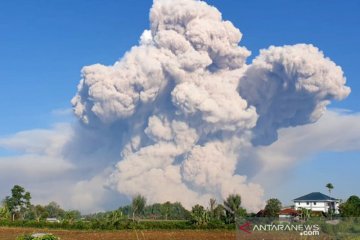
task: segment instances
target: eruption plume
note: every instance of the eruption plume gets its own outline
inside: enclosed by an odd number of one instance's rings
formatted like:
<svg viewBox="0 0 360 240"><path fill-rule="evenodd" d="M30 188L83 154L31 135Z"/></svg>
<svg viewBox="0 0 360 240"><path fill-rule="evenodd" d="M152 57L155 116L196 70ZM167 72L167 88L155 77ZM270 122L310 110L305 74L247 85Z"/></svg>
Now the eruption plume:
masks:
<svg viewBox="0 0 360 240"><path fill-rule="evenodd" d="M72 102L76 116L82 121L84 127L103 133L111 131L111 140L117 142L118 160L106 184L129 196L139 193L145 195L150 202L180 201L187 207L199 202L205 204L211 196L222 200L230 193L240 193L243 205L250 210L255 210L262 206L263 188L250 180L237 166L242 160L243 153L249 147L270 144L277 140L277 129L312 123L318 120L332 99L342 100L351 92L345 85L345 78L341 69L314 46L303 44L279 47L272 46L268 49L262 50L250 65L245 64L250 52L239 44L243 34L230 22L223 20L220 11L202 1L190 0L155 0L150 14L150 30L145 30L140 39L139 45L133 47L111 67L98 64L84 67L77 93Z"/></svg>

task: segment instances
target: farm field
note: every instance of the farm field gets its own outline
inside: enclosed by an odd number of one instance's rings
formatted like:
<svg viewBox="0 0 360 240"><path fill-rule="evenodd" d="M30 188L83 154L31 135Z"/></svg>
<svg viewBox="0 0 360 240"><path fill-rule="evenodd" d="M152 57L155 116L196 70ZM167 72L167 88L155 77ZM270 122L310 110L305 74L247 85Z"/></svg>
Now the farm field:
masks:
<svg viewBox="0 0 360 240"><path fill-rule="evenodd" d="M237 239L258 240L309 240L313 239L320 240L328 240L335 239L328 236L306 237L302 237L297 234L285 233L268 233L258 232L247 235L239 235L237 236L235 231L219 230L139 230L103 231L91 231L69 230L39 229L31 228L0 227L0 240L15 240L17 236L27 233L34 233L39 232L48 233L52 233L58 236L63 240L163 240L221 240L233 240ZM344 238L347 239L360 239L360 238Z"/></svg>
<svg viewBox="0 0 360 240"><path fill-rule="evenodd" d="M235 231L199 230L146 230L142 231L138 230L128 231L88 231L66 230L41 229L27 228L18 228L0 227L0 240L14 240L19 235L26 233L44 232L48 233L52 233L58 236L63 240L136 240L159 240L163 239L176 240L213 240L217 239L226 240L232 240L236 239L236 235Z"/></svg>
<svg viewBox="0 0 360 240"><path fill-rule="evenodd" d="M0 240L15 240L17 236L27 233L52 233L61 238L61 240L123 240L121 239L137 240L213 240L217 239L224 240L239 240L243 239L252 240L313 240L328 240L337 239L339 238L334 238L325 234L321 234L321 236L301 236L295 232L279 232L275 233L263 232L253 232L249 234L240 233L238 236L235 231L227 230L135 230L125 230L103 231L93 230L95 231L67 230L43 229L31 228L9 227L0 227ZM359 236L347 237L342 238L340 239L353 240L360 240Z"/></svg>

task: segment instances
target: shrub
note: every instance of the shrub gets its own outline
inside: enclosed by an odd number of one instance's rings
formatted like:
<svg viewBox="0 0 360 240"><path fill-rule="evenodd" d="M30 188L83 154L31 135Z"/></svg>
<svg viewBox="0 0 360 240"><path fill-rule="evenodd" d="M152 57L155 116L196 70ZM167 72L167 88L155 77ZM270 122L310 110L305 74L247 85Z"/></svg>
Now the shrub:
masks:
<svg viewBox="0 0 360 240"><path fill-rule="evenodd" d="M37 236L26 234L24 235L22 235L16 238L16 240L59 240L61 239L51 234L46 234Z"/></svg>
<svg viewBox="0 0 360 240"><path fill-rule="evenodd" d="M34 238L30 235L29 235L25 234L27 235L22 235L17 237L16 240L31 240Z"/></svg>
<svg viewBox="0 0 360 240"><path fill-rule="evenodd" d="M350 230L351 230L352 233L360 233L360 225L355 225L353 226L352 226Z"/></svg>

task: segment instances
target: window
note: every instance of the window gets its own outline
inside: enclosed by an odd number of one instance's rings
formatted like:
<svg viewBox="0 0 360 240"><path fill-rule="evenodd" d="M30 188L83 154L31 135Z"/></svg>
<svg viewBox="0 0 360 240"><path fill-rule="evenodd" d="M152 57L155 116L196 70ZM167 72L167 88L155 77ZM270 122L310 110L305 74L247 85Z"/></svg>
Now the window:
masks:
<svg viewBox="0 0 360 240"><path fill-rule="evenodd" d="M306 205L309 205L309 202L306 202Z"/></svg>
<svg viewBox="0 0 360 240"><path fill-rule="evenodd" d="M313 205L316 205L316 202L313 202Z"/></svg>

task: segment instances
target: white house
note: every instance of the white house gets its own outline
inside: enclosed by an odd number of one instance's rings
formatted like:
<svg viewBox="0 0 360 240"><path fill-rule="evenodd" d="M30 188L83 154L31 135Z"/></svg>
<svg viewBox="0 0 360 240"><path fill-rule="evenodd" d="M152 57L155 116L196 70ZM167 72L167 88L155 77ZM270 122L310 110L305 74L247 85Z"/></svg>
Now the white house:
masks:
<svg viewBox="0 0 360 240"><path fill-rule="evenodd" d="M59 222L61 221L56 218L46 218L46 222L55 223L61 223Z"/></svg>
<svg viewBox="0 0 360 240"><path fill-rule="evenodd" d="M299 210L301 208L309 209L313 211L328 213L329 209L333 209L336 214L340 213L339 212L339 208L340 200L338 199L333 198L319 192L313 192L311 193L298 198L294 199L295 210Z"/></svg>

